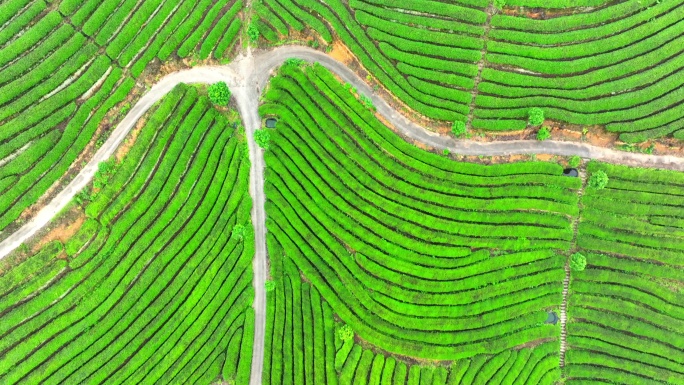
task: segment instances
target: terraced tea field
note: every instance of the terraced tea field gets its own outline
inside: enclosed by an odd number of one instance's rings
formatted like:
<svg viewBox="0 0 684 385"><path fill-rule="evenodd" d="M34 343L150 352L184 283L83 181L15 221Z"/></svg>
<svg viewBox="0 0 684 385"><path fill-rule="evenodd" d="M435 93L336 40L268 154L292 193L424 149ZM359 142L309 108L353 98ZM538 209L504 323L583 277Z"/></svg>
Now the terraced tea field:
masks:
<svg viewBox="0 0 684 385"><path fill-rule="evenodd" d="M148 114L147 121L129 155L116 168L96 177L102 187L87 197L87 220L78 233L66 243L55 241L45 246L36 254L0 277L0 383L24 383L209 383L220 373L241 383L248 379L251 357L253 314L249 306L253 298L251 263L254 247L250 231L241 236L232 233L236 226L249 226L251 201L247 193L249 165L243 139L210 104L206 96L199 96L194 88L179 86L163 99L156 109Z"/></svg>
<svg viewBox="0 0 684 385"><path fill-rule="evenodd" d="M587 269L573 277L569 306L571 323L568 328L568 376L580 379L606 380L624 383L679 383L684 381L684 319L682 311L684 297L682 291L684 260L682 230L682 173L639 170L606 164L593 163L588 166L591 171L603 170L612 176L608 186L602 190L588 190L583 199L584 209L579 229L578 246L587 251Z"/></svg>
<svg viewBox="0 0 684 385"><path fill-rule="evenodd" d="M582 186L582 179L563 177L560 165L541 161L490 166L455 162L411 146L386 128L361 101L321 65L303 66L294 63L283 66L265 94L261 115L279 117L266 153L266 204L271 274L276 288L268 296L266 355L264 378L267 383L411 384L532 383L552 384L564 376L569 384L598 379L631 385L648 381L678 384L684 368L677 338L682 337L677 311L683 277L677 211L681 174L589 163L587 173L604 170L611 180L604 190ZM572 249L587 255L587 270L571 274L566 366L562 375L559 351L561 329L546 323L548 310L559 312L566 257ZM337 332L345 323L354 331L354 338L341 340ZM576 241L572 222L578 221ZM643 319L646 306L650 318Z"/></svg>
<svg viewBox="0 0 684 385"><path fill-rule="evenodd" d="M225 59L234 43L242 22L236 16L243 6L243 1L133 1L66 0L57 2L39 0L9 0L0 4L0 147L0 232L19 218L22 212L35 203L69 168L92 141L101 134L104 117L131 106L125 100L143 78L145 70L167 60L172 56ZM1 232L3 238L10 234Z"/></svg>
<svg viewBox="0 0 684 385"><path fill-rule="evenodd" d="M412 109L430 118L471 123L473 128L489 130L518 130L526 128L528 109L535 107L543 108L546 118L577 125L601 125L627 142L637 142L669 135L684 139L684 112L679 108L684 98L681 87L682 49L681 37L683 4L680 0L606 1L515 1L462 0L443 2L432 0L401 2L382 0L264 0L255 10L261 18L258 25L264 38L274 42L310 28L324 45L333 42L333 36L345 44L365 69L395 96ZM534 19L548 10L527 7L549 7L549 16L543 19ZM493 4L506 4L503 10L496 9ZM562 12L563 7L579 7Z"/></svg>
<svg viewBox="0 0 684 385"><path fill-rule="evenodd" d="M681 70L682 0L410 0L229 0L167 1L5 0L0 9L0 384L436 385L471 384L683 384L684 372L684 117ZM537 134L542 125L554 128L550 141Z"/></svg>

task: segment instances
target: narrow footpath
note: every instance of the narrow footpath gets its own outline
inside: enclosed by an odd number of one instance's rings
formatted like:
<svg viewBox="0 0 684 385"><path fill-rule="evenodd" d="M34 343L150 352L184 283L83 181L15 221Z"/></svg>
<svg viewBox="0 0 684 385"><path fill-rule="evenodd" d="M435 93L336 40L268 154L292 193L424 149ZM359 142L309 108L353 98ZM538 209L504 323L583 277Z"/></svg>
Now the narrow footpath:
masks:
<svg viewBox="0 0 684 385"><path fill-rule="evenodd" d="M477 64L477 73L474 79L473 89L471 91L471 101L469 107L469 111L466 123L466 130L472 130L472 121L474 117L474 111L476 107L476 103L475 100L477 96L480 82L482 77L482 72L485 66L486 62L487 45L489 36L489 32L491 28L491 21L492 17L496 12L497 10L494 6L493 1L490 1L489 5L485 10L487 17L484 25L483 46L480 52L481 53L481 57Z"/></svg>

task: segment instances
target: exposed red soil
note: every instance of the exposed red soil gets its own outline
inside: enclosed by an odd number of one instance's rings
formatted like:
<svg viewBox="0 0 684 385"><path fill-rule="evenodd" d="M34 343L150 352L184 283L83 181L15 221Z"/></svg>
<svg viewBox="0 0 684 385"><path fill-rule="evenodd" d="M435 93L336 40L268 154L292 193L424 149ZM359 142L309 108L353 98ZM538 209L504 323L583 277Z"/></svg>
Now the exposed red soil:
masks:
<svg viewBox="0 0 684 385"><path fill-rule="evenodd" d="M74 209L72 215L76 215L75 218L69 218L63 221L58 222L55 227L49 226L49 232L42 237L31 247L31 253L36 253L45 245L50 242L57 240L65 242L76 233L84 222L86 218L82 211Z"/></svg>

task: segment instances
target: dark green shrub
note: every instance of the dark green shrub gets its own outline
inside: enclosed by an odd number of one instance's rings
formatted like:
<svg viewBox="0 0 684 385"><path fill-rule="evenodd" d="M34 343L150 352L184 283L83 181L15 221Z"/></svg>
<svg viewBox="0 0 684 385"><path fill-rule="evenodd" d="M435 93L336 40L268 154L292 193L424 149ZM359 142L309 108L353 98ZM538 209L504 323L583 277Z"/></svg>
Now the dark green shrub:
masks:
<svg viewBox="0 0 684 385"><path fill-rule="evenodd" d="M586 265L586 257L580 253L574 253L571 257L570 264L569 262L570 268L574 271L582 271L585 269Z"/></svg>
<svg viewBox="0 0 684 385"><path fill-rule="evenodd" d="M354 333L350 325L345 324L338 328L336 333L339 339L343 341L351 340L354 336Z"/></svg>
<svg viewBox="0 0 684 385"><path fill-rule="evenodd" d="M537 133L537 137L536 135L537 140L542 141L549 139L551 136L550 131L548 127L542 127Z"/></svg>
<svg viewBox="0 0 684 385"><path fill-rule="evenodd" d="M581 159L579 156L575 155L570 158L568 162L569 166L574 168L579 167L580 163L581 163Z"/></svg>
<svg viewBox="0 0 684 385"><path fill-rule="evenodd" d="M589 180L588 185L589 183L589 187L597 189L601 189L605 188L609 180L608 176L607 175L604 171L600 170L594 173L593 173Z"/></svg>
<svg viewBox="0 0 684 385"><path fill-rule="evenodd" d="M269 146L270 136L270 132L266 129L259 129L261 130L256 130L254 133L254 139L257 144L258 145L265 150L268 150Z"/></svg>
<svg viewBox="0 0 684 385"><path fill-rule="evenodd" d="M452 134L457 137L462 137L466 132L466 126L465 122L459 121L455 121L452 125Z"/></svg>
<svg viewBox="0 0 684 385"><path fill-rule="evenodd" d="M246 228L245 226L240 224L236 224L233 228L232 233L232 235L237 237L239 240L243 240L244 236L246 232Z"/></svg>
<svg viewBox="0 0 684 385"><path fill-rule="evenodd" d="M213 84L208 87L208 95L210 99L215 105L224 106L228 105L230 99L231 93L226 83L224 82L218 82Z"/></svg>
<svg viewBox="0 0 684 385"><path fill-rule="evenodd" d="M531 126L537 126L541 125L544 121L544 113L542 109L538 108L534 107L536 108L531 108L529 111L528 124Z"/></svg>
<svg viewBox="0 0 684 385"><path fill-rule="evenodd" d="M258 28L254 22L248 26L247 33L249 38L251 42L255 42L258 40L259 36L259 32Z"/></svg>

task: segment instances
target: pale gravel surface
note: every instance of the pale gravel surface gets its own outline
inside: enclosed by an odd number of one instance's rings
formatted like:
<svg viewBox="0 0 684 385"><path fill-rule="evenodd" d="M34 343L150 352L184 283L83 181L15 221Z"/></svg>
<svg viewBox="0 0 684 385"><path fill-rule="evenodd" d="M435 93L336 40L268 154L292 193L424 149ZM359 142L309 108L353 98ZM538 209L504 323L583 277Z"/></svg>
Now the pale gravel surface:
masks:
<svg viewBox="0 0 684 385"><path fill-rule="evenodd" d="M370 89L368 85L344 64L319 51L299 46L283 46L254 55L241 55L228 66L201 67L175 72L164 77L139 100L79 174L51 201L33 218L16 232L0 243L0 260L43 227L83 189L93 177L99 163L111 157L138 119L151 107L179 83L212 83L224 80L232 89L247 132L251 163L250 182L250 194L253 200L252 219L255 231L255 254L253 263L255 296L253 307L255 312L255 330L251 380L250 385L261 384L265 323L265 287L267 259L263 182L264 155L253 140L253 132L260 127L260 118L258 114L259 96L267 84L273 70L288 58L297 58L320 63L338 75L343 81L351 83L358 91L371 97L379 114L383 116L404 136L438 149L448 148L453 154L470 155L549 154L569 156L576 155L608 162L635 166L663 168L684 171L684 158L628 153L580 143L548 141L543 142L522 140L501 142L473 142L449 138L429 131L411 122L391 107Z"/></svg>

